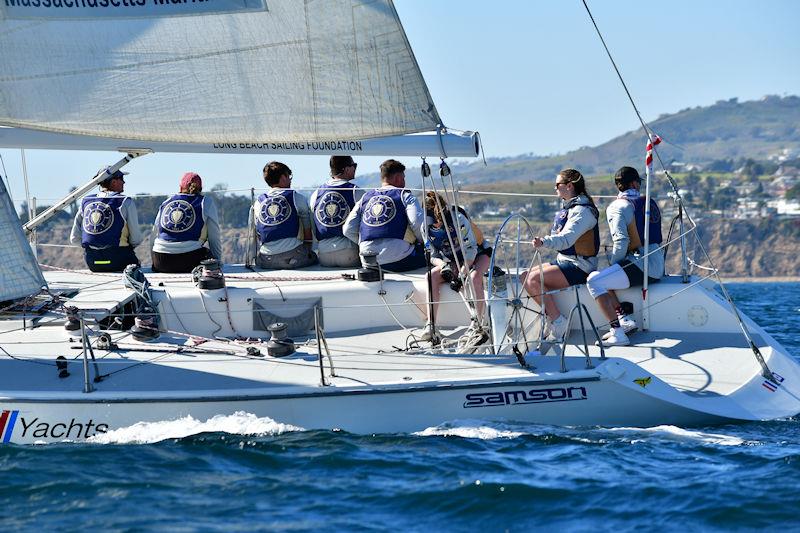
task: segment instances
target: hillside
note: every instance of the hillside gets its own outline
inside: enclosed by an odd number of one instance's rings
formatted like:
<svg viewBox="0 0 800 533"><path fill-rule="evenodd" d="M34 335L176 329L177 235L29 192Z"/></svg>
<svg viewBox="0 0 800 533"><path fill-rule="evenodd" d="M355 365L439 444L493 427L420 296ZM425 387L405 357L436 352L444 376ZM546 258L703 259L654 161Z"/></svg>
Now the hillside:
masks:
<svg viewBox="0 0 800 533"><path fill-rule="evenodd" d="M767 159L786 150L797 155L800 151L800 97L794 96L781 97L769 96L757 101L739 102L735 99L720 101L712 106L688 108L673 114L666 114L649 123L652 129L665 140L658 150L666 164L674 160L702 166L717 160L746 158ZM459 165L453 169L459 180L465 183L479 183L505 181L549 180L559 169L574 166L587 175L609 174L624 164L643 168L645 137L640 128L614 138L598 146L580 148L561 155L546 157L523 156L489 160L485 167L482 162Z"/></svg>

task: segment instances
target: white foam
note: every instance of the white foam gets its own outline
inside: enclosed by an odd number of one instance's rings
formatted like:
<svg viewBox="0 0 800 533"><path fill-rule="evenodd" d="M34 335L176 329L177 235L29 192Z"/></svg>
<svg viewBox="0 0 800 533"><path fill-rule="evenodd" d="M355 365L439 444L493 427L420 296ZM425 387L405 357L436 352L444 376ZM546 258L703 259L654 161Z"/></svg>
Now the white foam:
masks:
<svg viewBox="0 0 800 533"><path fill-rule="evenodd" d="M190 416L174 420L151 422L139 422L130 426L113 430L103 434L96 435L88 439L89 442L103 444L140 444L153 443L169 439L177 439L208 432L221 432L239 435L277 435L288 432L303 431L303 428L277 422L267 417L260 418L250 413L240 411L230 415L217 415L205 421L199 421Z"/></svg>
<svg viewBox="0 0 800 533"><path fill-rule="evenodd" d="M453 436L462 438L486 440L501 439L512 439L524 435L524 433L501 428L484 425L479 422L462 421L428 428L421 431L412 433L417 436Z"/></svg>
<svg viewBox="0 0 800 533"><path fill-rule="evenodd" d="M698 441L704 444L708 444L726 446L739 446L747 443L746 441L738 437L728 435L688 430L676 426L666 425L662 425L648 428L634 428L630 427L610 428L607 431L641 433L654 434L675 440L681 440Z"/></svg>

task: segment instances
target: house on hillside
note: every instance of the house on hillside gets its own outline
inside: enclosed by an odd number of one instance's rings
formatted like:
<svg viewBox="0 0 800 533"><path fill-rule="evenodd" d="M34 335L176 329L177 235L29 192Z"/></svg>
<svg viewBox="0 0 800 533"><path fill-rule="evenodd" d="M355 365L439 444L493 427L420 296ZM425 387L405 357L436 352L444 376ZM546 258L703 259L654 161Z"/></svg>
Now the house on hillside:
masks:
<svg viewBox="0 0 800 533"><path fill-rule="evenodd" d="M767 202L767 206L772 207L776 210L777 217L785 218L791 218L800 217L800 201L796 200L786 200L782 198Z"/></svg>

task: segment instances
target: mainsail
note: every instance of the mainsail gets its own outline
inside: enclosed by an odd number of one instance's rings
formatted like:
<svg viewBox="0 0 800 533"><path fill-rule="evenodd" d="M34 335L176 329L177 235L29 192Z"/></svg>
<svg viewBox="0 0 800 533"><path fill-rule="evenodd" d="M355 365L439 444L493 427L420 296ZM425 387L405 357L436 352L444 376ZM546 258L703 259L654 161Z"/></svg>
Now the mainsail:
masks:
<svg viewBox="0 0 800 533"><path fill-rule="evenodd" d="M16 214L3 179L0 177L0 232L3 236L3 243L0 247L0 302L28 296L37 293L46 283L30 247L23 233L19 219Z"/></svg>
<svg viewBox="0 0 800 533"><path fill-rule="evenodd" d="M0 0L0 124L59 133L151 141L198 143L304 142L346 138L363 139L434 130L441 122L391 0L231 0Z"/></svg>

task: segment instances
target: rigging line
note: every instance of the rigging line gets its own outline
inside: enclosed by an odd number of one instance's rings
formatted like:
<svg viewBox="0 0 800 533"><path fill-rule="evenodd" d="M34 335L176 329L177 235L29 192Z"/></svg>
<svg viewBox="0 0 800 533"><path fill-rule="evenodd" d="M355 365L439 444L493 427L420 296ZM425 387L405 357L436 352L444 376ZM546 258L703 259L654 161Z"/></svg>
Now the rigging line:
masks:
<svg viewBox="0 0 800 533"><path fill-rule="evenodd" d="M632 106L645 132L650 139L650 130L642 117L629 90L615 61L591 12L586 0L581 0L586 10L606 52Z"/></svg>
<svg viewBox="0 0 800 533"><path fill-rule="evenodd" d="M653 132L644 120L631 94L613 57L591 12L586 0L582 0L585 9L590 18L592 23L612 65L639 120L646 135L652 146L652 151L658 160L661 167L675 194L680 198L677 184L667 171L664 163L652 139Z"/></svg>

